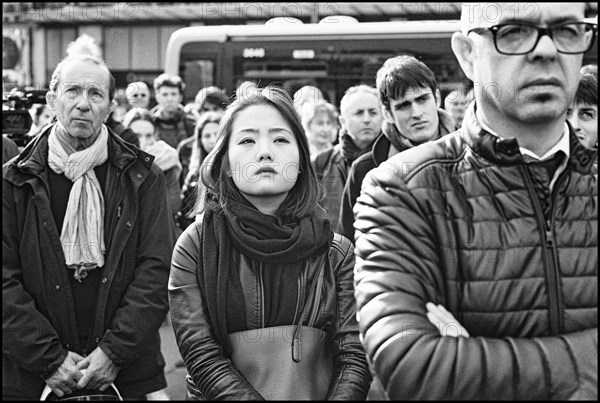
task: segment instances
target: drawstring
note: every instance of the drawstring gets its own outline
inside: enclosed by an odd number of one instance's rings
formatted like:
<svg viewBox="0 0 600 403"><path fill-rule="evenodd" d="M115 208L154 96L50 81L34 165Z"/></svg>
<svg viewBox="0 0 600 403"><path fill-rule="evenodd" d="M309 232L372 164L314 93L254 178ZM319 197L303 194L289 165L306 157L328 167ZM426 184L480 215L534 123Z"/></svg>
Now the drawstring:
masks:
<svg viewBox="0 0 600 403"><path fill-rule="evenodd" d="M322 281L321 274L323 270L324 265L321 258L319 258L319 267L315 275L310 292L306 300L303 310L296 327L293 338L292 343L292 357L295 362L300 362L301 358L301 339L300 341L302 324L306 318L308 314L309 309L308 308L312 303L316 290L321 288Z"/></svg>

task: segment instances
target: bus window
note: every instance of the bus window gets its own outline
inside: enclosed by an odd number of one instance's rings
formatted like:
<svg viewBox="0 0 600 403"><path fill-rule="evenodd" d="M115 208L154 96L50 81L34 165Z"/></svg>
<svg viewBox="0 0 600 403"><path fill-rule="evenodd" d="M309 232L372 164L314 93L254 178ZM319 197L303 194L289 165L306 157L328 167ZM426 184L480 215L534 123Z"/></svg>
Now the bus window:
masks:
<svg viewBox="0 0 600 403"><path fill-rule="evenodd" d="M193 100L200 89L215 85L214 61L205 59L197 59L193 60L185 61L180 75L186 85L184 96L184 100Z"/></svg>

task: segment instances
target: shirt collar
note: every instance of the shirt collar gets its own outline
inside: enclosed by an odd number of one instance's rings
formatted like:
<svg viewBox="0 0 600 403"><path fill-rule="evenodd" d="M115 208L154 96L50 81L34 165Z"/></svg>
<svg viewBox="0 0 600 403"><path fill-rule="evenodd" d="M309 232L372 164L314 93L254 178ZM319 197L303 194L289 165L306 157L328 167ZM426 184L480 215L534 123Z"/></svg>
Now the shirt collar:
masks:
<svg viewBox="0 0 600 403"><path fill-rule="evenodd" d="M522 155L527 156L539 161L544 161L549 159L553 157L557 152L561 151L565 154L568 160L570 154L570 146L569 129L566 120L564 124L563 134L557 143L541 157L536 154L532 151L523 147L518 147ZM488 132L493 135L499 138L503 138L500 135L487 126L487 124L477 117L476 117L481 127Z"/></svg>

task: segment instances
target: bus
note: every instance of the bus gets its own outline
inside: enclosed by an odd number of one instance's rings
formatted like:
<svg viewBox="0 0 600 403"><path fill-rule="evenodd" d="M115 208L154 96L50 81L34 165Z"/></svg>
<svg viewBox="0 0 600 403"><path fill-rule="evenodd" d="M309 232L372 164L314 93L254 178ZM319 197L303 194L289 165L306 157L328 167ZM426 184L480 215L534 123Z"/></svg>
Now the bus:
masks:
<svg viewBox="0 0 600 403"><path fill-rule="evenodd" d="M165 58L165 73L180 75L186 84L184 102L190 102L201 88L213 85L223 89L231 95L243 81L253 81L261 87L271 84L283 86L291 94L304 85L313 85L321 89L329 102L337 105L346 89L357 84L375 85L376 73L386 59L402 54L411 54L429 66L435 74L443 93L467 81L451 49L451 35L460 30L459 21L422 21L360 22L344 16L330 16L318 23L306 24L284 16L285 21L269 21L262 25L194 26L180 29L172 34L167 46Z"/></svg>
<svg viewBox="0 0 600 403"><path fill-rule="evenodd" d="M165 57L165 73L180 75L186 84L184 102L192 101L200 89L213 85L223 89L231 95L243 81L253 81L261 87L271 84L282 85L291 95L303 85L313 85L321 89L329 102L337 106L346 89L357 84L375 85L376 72L388 58L403 54L409 54L424 62L434 72L440 88L442 100L452 89L469 87L469 81L465 76L451 48L451 38L454 32L460 31L460 20L450 20L367 22L359 22L351 16L329 16L317 23L305 24L293 17L278 17L259 25L196 26L179 29L170 36ZM597 45L584 55L583 64L597 64ZM597 24L597 17L589 20Z"/></svg>

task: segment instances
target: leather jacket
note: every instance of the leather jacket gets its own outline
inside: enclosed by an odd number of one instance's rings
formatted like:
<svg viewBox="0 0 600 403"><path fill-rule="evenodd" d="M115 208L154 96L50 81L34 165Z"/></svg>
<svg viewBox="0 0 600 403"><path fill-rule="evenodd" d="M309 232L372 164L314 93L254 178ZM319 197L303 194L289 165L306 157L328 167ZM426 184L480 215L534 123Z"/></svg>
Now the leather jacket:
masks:
<svg viewBox="0 0 600 403"><path fill-rule="evenodd" d="M197 264L201 251L200 242L201 222L196 222L188 227L178 240L173 256L169 285L170 314L178 345L189 372L188 383L188 395L196 399L221 400L264 400L235 367L222 346L216 342L206 307L197 281ZM325 331L331 336L334 361L333 375L327 396L331 400L364 400L369 387L370 376L365 356L358 337L358 327L355 315L355 303L353 293L353 274L354 262L353 247L350 241L336 233L329 252L330 270L325 271L322 292L323 300L319 305L314 327ZM245 256L238 261L244 296L248 304L256 304L251 308L257 316L247 318L248 322L257 321L262 307L258 297L261 290L255 274L251 269L252 261ZM305 293L308 286L301 278L310 278L323 258L314 257L300 274L301 284L300 294Z"/></svg>

